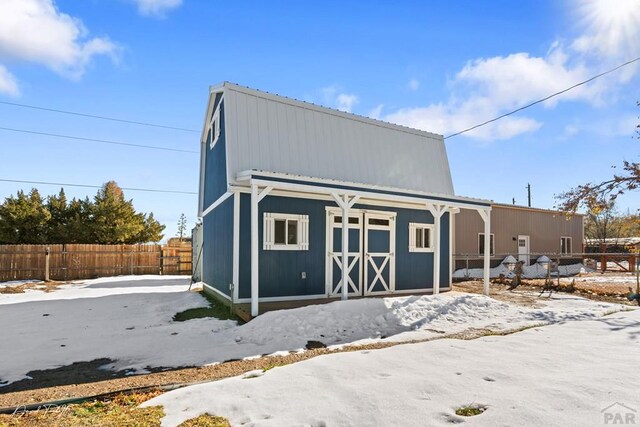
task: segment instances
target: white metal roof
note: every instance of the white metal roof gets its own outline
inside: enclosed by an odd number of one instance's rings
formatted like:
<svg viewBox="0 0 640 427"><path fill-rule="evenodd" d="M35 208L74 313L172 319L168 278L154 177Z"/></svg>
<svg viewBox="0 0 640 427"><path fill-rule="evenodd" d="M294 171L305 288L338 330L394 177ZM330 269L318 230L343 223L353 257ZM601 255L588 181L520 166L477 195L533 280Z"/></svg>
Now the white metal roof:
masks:
<svg viewBox="0 0 640 427"><path fill-rule="evenodd" d="M227 164L229 183L235 184L237 173L248 170L262 170L328 179L392 187L446 195L454 195L453 186L443 136L339 111L225 82L221 85L211 88L211 93L223 91L225 106L225 125L227 141Z"/></svg>
<svg viewBox="0 0 640 427"><path fill-rule="evenodd" d="M324 186L329 192L331 187L335 187L370 193L369 196L377 194L430 199L435 203L442 201L449 205L475 209L479 207L489 207L493 204L492 200L460 196L404 189L386 186L365 184L313 177L259 170L250 170L240 172L236 178L237 181L242 182L252 179L265 180L273 179L278 180L272 185L277 188L278 184L277 181L288 183L295 183L312 186Z"/></svg>

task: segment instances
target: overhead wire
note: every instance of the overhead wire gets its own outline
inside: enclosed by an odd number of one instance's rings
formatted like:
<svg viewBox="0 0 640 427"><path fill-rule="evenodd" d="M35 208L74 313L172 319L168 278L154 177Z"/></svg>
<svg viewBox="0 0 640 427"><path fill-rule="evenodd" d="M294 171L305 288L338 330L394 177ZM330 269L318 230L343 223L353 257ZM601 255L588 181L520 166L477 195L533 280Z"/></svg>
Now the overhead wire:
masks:
<svg viewBox="0 0 640 427"><path fill-rule="evenodd" d="M93 138L82 137L78 136L60 134L23 129L4 127L0 126L0 130L22 133L61 138L94 142L116 145L126 146L149 149L177 152L192 153L198 153L198 151L166 147L131 143L116 141Z"/></svg>
<svg viewBox="0 0 640 427"><path fill-rule="evenodd" d="M125 123L151 127L161 128L187 132L199 132L198 130L160 124L140 121L131 120L106 116L84 113L39 106L7 101L0 101L0 104L45 111L78 116L91 118Z"/></svg>
<svg viewBox="0 0 640 427"><path fill-rule="evenodd" d="M444 137L445 140L468 132L514 114L555 97L578 87L586 84L598 78L616 71L619 69L636 62L640 61L640 57L635 58L615 67L571 86L567 88L535 101L509 112L494 118L468 128Z"/></svg>
<svg viewBox="0 0 640 427"><path fill-rule="evenodd" d="M71 183L64 183L45 181L36 181L26 180L8 179L0 178L0 182L15 183L25 183L29 184L50 185L65 187L97 188L99 189L103 187L99 185L79 184ZM122 190L133 191L160 193L182 194L191 195L196 195L199 193L193 192L176 190L156 189L142 188L128 187L120 187Z"/></svg>

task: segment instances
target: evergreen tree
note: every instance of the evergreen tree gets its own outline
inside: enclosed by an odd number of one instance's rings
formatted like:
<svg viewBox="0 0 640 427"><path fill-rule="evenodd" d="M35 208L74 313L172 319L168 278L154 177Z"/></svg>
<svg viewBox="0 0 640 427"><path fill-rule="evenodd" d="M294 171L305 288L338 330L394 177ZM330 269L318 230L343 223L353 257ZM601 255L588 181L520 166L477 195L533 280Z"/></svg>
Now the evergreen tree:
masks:
<svg viewBox="0 0 640 427"><path fill-rule="evenodd" d="M32 189L28 196L22 191L18 191L17 197L9 196L0 207L0 243L11 244L46 243L47 235L47 224L51 217L51 215L47 208L43 205L43 201L39 193L36 189Z"/></svg>
<svg viewBox="0 0 640 427"><path fill-rule="evenodd" d="M66 235L66 239L64 243L96 243L93 233L92 201L87 197L82 200L74 198L69 204L67 208L67 221L65 235Z"/></svg>
<svg viewBox="0 0 640 427"><path fill-rule="evenodd" d="M68 231L69 211L66 196L63 188L62 188L57 196L48 196L47 201L46 208L50 211L51 217L47 226L47 243L58 244L67 243L69 239Z"/></svg>
<svg viewBox="0 0 640 427"><path fill-rule="evenodd" d="M109 244L136 243L137 237L143 233L144 229L144 214L136 213L131 200L125 200L123 190L113 181L109 181L100 189L94 199L94 203L92 208L93 220L90 225L96 243Z"/></svg>
<svg viewBox="0 0 640 427"><path fill-rule="evenodd" d="M136 213L131 200L126 200L122 190L115 182L111 181L104 184L92 201L88 198L68 201L63 188L57 195L49 196L45 204L35 188L27 196L23 191L19 191L16 196L9 196L0 207L0 244L34 244L43 243L60 244L71 243L128 244L156 242L162 239L165 226L156 221L153 214Z"/></svg>
<svg viewBox="0 0 640 427"><path fill-rule="evenodd" d="M157 242L161 240L164 236L163 232L166 227L158 222L154 217L153 213L149 213L149 215L145 217L143 222L144 227L142 232L136 237L136 242L140 243Z"/></svg>

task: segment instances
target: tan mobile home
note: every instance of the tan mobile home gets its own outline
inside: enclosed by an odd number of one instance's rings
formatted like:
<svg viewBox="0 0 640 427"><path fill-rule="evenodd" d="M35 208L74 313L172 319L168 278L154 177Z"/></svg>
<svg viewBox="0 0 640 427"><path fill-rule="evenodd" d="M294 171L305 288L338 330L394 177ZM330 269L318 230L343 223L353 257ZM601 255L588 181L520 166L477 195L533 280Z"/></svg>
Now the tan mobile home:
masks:
<svg viewBox="0 0 640 427"><path fill-rule="evenodd" d="M571 257L571 253L581 253L584 236L583 215L578 214L568 217L557 211L503 204L492 204L491 221L491 265L495 266L508 255L512 255L528 264L532 263L541 255L559 255L563 264L575 262L577 257ZM477 212L462 210L454 218L454 246L453 250L456 268L465 268L468 261L470 267L481 267L482 261L484 238L483 230L484 224Z"/></svg>

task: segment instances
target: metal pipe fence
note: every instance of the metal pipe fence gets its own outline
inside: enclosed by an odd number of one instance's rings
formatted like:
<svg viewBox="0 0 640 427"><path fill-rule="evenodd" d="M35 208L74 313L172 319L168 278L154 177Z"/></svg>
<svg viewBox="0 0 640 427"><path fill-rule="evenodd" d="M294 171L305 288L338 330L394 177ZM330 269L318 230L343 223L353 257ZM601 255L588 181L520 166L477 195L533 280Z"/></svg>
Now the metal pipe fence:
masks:
<svg viewBox="0 0 640 427"><path fill-rule="evenodd" d="M512 256L518 260L524 260L527 265L535 263L538 258L545 256L558 265L566 265L570 264L581 263L588 267L602 272L611 271L617 271L634 272L640 268L640 255L636 253L622 252L591 252L567 253L531 252L533 253L521 254L507 253L491 254L491 265L498 264L508 256ZM478 268L477 263L483 261L484 257L482 254L474 253L458 253L453 255L456 268Z"/></svg>

